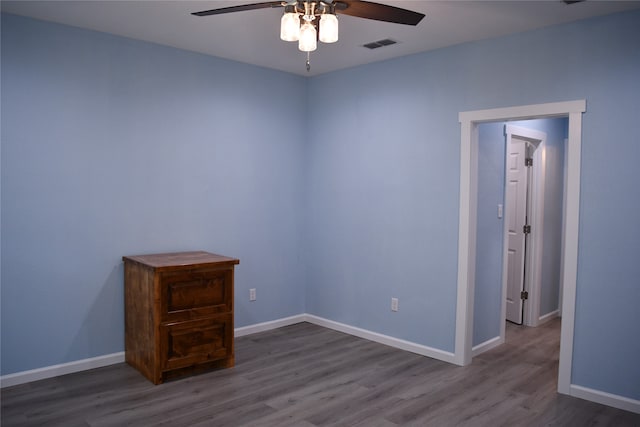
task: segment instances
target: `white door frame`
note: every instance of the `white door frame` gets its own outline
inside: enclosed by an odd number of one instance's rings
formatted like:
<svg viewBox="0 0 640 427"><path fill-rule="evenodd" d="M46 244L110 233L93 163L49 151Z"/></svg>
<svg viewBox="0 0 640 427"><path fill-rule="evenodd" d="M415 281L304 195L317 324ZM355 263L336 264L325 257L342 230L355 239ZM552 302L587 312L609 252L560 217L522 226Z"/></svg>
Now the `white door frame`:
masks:
<svg viewBox="0 0 640 427"><path fill-rule="evenodd" d="M484 122L506 121L568 116L569 124L565 189L564 193L566 208L563 214L565 226L563 230L564 246L562 253L561 266L563 273L561 286L563 294L560 358L558 380L558 393L570 394L574 327L578 248L578 233L580 186L580 166L582 115L586 110L586 100L573 101L462 112L458 115L461 126L460 169L460 195L456 323L454 364L467 365L471 363L472 349L473 313L475 280L476 246L478 134L477 125Z"/></svg>
<svg viewBox="0 0 640 427"><path fill-rule="evenodd" d="M527 247L525 265L527 266L525 281L529 295L523 314L523 324L532 327L538 326L540 314L540 298L543 242L544 230L544 205L546 166L545 145L547 134L537 130L505 124L506 148L511 142L511 138L515 136L530 142L535 148L533 155L533 168L530 185L531 193L531 205L529 223L532 228ZM507 214L504 221L503 238L502 304L500 338L500 344L505 342L506 297L508 265L506 256L508 245ZM505 156L505 175L507 172L507 156ZM505 188L505 203L506 201L506 186Z"/></svg>

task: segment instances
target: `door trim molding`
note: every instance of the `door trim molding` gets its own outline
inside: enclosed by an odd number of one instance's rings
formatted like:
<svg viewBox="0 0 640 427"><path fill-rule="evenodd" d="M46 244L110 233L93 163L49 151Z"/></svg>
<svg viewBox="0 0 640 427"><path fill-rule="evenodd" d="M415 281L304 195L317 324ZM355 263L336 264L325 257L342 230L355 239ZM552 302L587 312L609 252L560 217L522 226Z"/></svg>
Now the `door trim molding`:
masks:
<svg viewBox="0 0 640 427"><path fill-rule="evenodd" d="M569 129L567 154L567 179L565 183L566 207L564 214L564 225L563 234L565 245L563 249L561 262L563 274L562 281L563 297L560 359L558 381L558 393L570 394L574 328L578 249L578 231L580 188L580 166L582 115L586 110L586 100L573 101L460 112L459 121L461 125L459 227L455 346L454 363L465 366L471 363L472 353L473 311L475 285L477 196L477 155L478 137L477 124L487 122L522 120L555 117L569 117Z"/></svg>

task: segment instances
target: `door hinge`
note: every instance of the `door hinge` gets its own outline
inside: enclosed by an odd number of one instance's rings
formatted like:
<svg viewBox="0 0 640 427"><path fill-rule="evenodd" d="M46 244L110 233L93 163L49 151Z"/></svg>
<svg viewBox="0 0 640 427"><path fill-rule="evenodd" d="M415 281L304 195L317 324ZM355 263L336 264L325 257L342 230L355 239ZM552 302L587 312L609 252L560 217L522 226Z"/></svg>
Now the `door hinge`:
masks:
<svg viewBox="0 0 640 427"><path fill-rule="evenodd" d="M526 158L525 161L525 166L528 167L532 167L533 165L533 158Z"/></svg>
<svg viewBox="0 0 640 427"><path fill-rule="evenodd" d="M523 300L527 300L528 298L528 291L522 291L521 294L521 299Z"/></svg>
<svg viewBox="0 0 640 427"><path fill-rule="evenodd" d="M531 225L524 225L523 228L523 233L526 234L530 234L531 232Z"/></svg>

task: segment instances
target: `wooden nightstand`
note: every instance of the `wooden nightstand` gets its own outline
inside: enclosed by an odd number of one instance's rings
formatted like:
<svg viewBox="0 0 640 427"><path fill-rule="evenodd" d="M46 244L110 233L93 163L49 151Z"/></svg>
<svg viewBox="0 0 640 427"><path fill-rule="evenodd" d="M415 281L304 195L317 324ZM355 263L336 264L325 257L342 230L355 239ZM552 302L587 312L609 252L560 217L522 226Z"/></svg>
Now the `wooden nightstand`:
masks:
<svg viewBox="0 0 640 427"><path fill-rule="evenodd" d="M200 251L122 257L125 267L125 360L156 385L169 378L216 368L234 366L234 266L240 262L236 259Z"/></svg>

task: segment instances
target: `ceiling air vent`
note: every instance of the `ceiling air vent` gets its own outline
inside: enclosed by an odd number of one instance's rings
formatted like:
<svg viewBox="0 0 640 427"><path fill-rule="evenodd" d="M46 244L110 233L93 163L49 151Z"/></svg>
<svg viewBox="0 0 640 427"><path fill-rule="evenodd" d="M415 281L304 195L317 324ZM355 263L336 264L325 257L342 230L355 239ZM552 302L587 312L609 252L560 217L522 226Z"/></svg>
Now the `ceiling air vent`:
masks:
<svg viewBox="0 0 640 427"><path fill-rule="evenodd" d="M386 46L392 45L398 43L394 40L390 39L385 39L381 40L365 44L362 46L371 49L376 49L381 47Z"/></svg>

